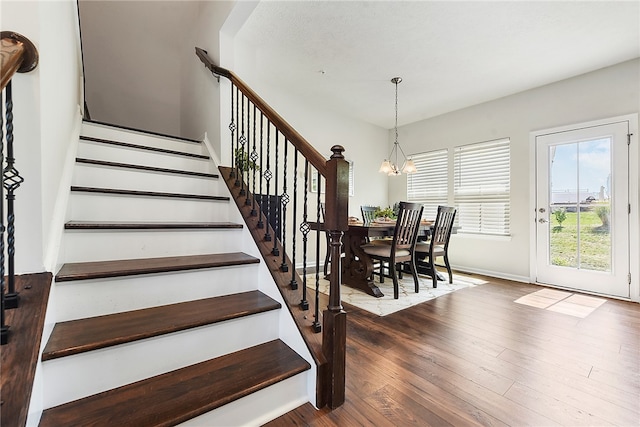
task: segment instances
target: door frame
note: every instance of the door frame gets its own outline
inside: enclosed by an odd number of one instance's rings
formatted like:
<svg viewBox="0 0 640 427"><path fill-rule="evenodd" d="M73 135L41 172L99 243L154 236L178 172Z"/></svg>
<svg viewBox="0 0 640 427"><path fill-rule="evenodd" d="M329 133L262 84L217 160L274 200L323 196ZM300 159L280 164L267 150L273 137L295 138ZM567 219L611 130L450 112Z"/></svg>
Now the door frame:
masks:
<svg viewBox="0 0 640 427"><path fill-rule="evenodd" d="M582 128L604 125L620 122L628 122L631 135L629 151L629 203L632 211L629 217L629 248L631 281L630 288L630 298L619 298L633 301L640 302L640 190L639 186L640 172L640 150L638 146L638 113L591 121L538 130L530 132L529 141L530 174L529 207L529 220L530 224L529 235L530 247L529 251L530 259L530 275L529 279L531 283L549 286L548 284L542 284L537 282L536 211L536 187L537 183L536 166L536 137L544 135L570 131Z"/></svg>

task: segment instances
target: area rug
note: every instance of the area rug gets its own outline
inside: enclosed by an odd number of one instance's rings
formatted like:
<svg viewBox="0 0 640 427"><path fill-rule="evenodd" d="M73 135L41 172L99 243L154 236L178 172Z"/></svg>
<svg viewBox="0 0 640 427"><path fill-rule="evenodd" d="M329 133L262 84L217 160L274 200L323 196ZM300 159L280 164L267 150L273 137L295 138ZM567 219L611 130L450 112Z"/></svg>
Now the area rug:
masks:
<svg viewBox="0 0 640 427"><path fill-rule="evenodd" d="M392 279L386 278L384 283L375 282L385 296L376 298L357 289L345 285L341 285L341 298L344 303L350 304L377 315L385 316L458 290L483 284L484 280L453 274L453 285L445 281L438 281L438 287L433 289L431 277L419 275L419 292L415 293L413 278L405 274L399 282L399 299L393 299L393 286ZM329 294L329 281L321 278L319 282L320 293ZM310 274L307 281L307 285L315 290L315 274Z"/></svg>

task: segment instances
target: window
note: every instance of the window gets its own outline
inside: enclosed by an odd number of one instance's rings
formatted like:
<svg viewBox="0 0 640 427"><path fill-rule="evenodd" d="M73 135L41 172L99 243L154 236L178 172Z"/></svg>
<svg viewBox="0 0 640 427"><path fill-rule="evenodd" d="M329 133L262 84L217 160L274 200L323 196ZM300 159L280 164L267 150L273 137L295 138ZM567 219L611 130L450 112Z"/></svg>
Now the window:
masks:
<svg viewBox="0 0 640 427"><path fill-rule="evenodd" d="M422 203L424 206L423 217L430 219L435 219L438 205L448 205L448 149L434 151L415 155L411 155L418 172L407 176L407 197L408 201Z"/></svg>
<svg viewBox="0 0 640 427"><path fill-rule="evenodd" d="M457 218L461 233L470 233L496 235L509 235L510 231L510 139L505 139L491 141L467 145L454 148L454 202L458 209Z"/></svg>

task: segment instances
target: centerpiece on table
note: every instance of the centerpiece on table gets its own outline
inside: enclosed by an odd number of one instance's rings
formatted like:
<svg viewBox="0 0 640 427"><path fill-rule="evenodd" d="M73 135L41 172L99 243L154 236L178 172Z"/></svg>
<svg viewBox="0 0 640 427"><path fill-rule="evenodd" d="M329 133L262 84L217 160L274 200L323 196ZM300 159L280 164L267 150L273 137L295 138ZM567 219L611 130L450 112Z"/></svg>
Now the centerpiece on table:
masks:
<svg viewBox="0 0 640 427"><path fill-rule="evenodd" d="M397 204L395 204L393 209L389 206L385 208L381 208L375 211L374 215L376 219L376 222L394 222L397 218Z"/></svg>

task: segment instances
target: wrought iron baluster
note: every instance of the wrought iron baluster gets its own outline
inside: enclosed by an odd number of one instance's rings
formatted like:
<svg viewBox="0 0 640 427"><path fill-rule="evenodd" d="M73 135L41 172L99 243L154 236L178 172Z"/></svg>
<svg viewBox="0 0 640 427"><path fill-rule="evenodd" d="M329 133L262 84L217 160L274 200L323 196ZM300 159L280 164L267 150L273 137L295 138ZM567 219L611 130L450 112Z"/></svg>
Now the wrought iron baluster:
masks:
<svg viewBox="0 0 640 427"><path fill-rule="evenodd" d="M4 190L4 186L0 184L0 314L0 344L3 345L8 342L9 331L9 327L5 322L5 280L4 276L5 268L5 255L4 235L5 231L4 218L4 204L2 201ZM0 102L0 161L0 165L4 163L4 103ZM1 96L0 96L0 101L3 101Z"/></svg>
<svg viewBox="0 0 640 427"><path fill-rule="evenodd" d="M252 209L250 213L251 216L257 216L256 203L256 175L257 163L258 155L256 151L256 141L257 137L256 128L256 122L257 106L253 103L253 140L252 149L251 153L249 157L251 169L253 170L252 183L252 202L251 200Z"/></svg>
<svg viewBox="0 0 640 427"><path fill-rule="evenodd" d="M308 310L309 306L307 298L307 260L308 238L308 234L310 230L310 226L308 222L308 188L309 166L309 161L305 158L303 199L303 220L300 226L300 230L303 236L303 273L302 278L303 284L302 291L302 295L300 303L300 307L304 310Z"/></svg>
<svg viewBox="0 0 640 427"><path fill-rule="evenodd" d="M259 160L260 176L260 180L259 189L261 197L263 197L263 181L262 177L263 163L263 146L264 126L263 122L264 114L261 110L260 119L260 151ZM264 208L264 198L262 198L260 206L260 213L258 222L257 227L260 229L264 228L263 216L266 211Z"/></svg>
<svg viewBox="0 0 640 427"><path fill-rule="evenodd" d="M288 272L288 266L286 262L286 240L287 220L286 222L287 214L287 206L290 200L290 197L287 192L287 174L288 152L288 141L285 137L284 143L283 164L283 192L281 202L282 200L282 215L281 219L282 231L281 235L282 237L281 243L282 249L282 262L280 268L281 272Z"/></svg>
<svg viewBox="0 0 640 427"><path fill-rule="evenodd" d="M320 235L324 233L323 231L317 229L316 236L316 252L315 259L316 257L315 268L315 309L313 327L315 332L318 333L322 331L321 323L319 317L319 291L320 283L319 285L320 247ZM317 191L317 196L316 223L320 225L321 219L321 189L322 175L317 171L317 184L318 182Z"/></svg>
<svg viewBox="0 0 640 427"><path fill-rule="evenodd" d="M278 202L278 179L279 175L278 171L279 157L279 131L275 128L275 156L274 154L275 161L274 176L275 180L274 185L274 194L276 198L274 201L274 207L275 212L273 212L274 234L272 253L273 256L279 256L279 250L277 244L278 241L281 237L281 219L278 210L280 206Z"/></svg>
<svg viewBox="0 0 640 427"><path fill-rule="evenodd" d="M246 196L245 201L245 206L250 206L251 204L250 186L251 174L250 146L251 144L251 124L252 120L251 109L251 102L247 97L247 121L246 130L247 134L246 141L246 151L243 151L242 159L243 161L243 173L244 171L246 176L243 180L242 186Z"/></svg>
<svg viewBox="0 0 640 427"><path fill-rule="evenodd" d="M15 161L13 147L13 107L11 81L6 85L6 133L7 149L6 166L3 171L3 185L7 192L6 196L7 204L7 253L8 281L7 292L5 295L5 309L9 309L18 307L19 301L19 296L15 288L15 215L14 206L15 196L14 192L21 184L24 180L20 175L18 170L14 166Z"/></svg>
<svg viewBox="0 0 640 427"><path fill-rule="evenodd" d="M267 223L265 228L266 230L264 237L264 241L271 241L270 226L272 222L271 208L270 197L270 181L273 175L270 169L270 133L271 123L267 119L267 142L266 153L267 151L266 169L264 175L266 182L266 213Z"/></svg>
<svg viewBox="0 0 640 427"><path fill-rule="evenodd" d="M237 113L236 115L236 120L234 120L234 88L236 92L236 99L237 97L237 88L232 83L231 88L231 121L229 125L229 128L231 132L231 168L230 177L235 179L235 148L236 150L234 135L237 128ZM237 102L235 110L237 112Z"/></svg>
<svg viewBox="0 0 640 427"><path fill-rule="evenodd" d="M242 111L241 116L241 127L240 146L236 155L237 166L238 170L238 177L236 181L236 186L240 184L241 188L239 195L244 196L246 195L244 173L246 156L245 145L247 140L245 134L245 96L243 93L242 98L241 107Z"/></svg>
<svg viewBox="0 0 640 427"><path fill-rule="evenodd" d="M293 202L292 227L292 275L290 283L290 288L294 290L298 289L298 284L296 276L296 243L297 239L296 228L297 206L298 184L297 176L298 170L298 152L297 148L294 148L294 152L293 179Z"/></svg>

